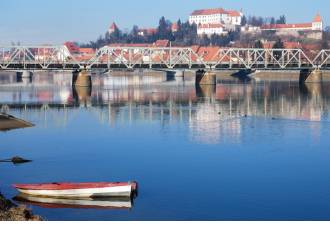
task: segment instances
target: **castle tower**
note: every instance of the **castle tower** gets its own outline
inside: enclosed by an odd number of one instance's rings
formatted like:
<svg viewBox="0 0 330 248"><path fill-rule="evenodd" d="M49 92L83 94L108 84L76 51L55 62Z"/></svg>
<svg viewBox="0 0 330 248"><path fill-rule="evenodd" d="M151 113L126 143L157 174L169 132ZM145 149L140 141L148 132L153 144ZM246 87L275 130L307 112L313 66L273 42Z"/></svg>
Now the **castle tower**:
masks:
<svg viewBox="0 0 330 248"><path fill-rule="evenodd" d="M116 32L114 31L118 30L118 27L114 21L110 27L109 27L108 31L110 34Z"/></svg>
<svg viewBox="0 0 330 248"><path fill-rule="evenodd" d="M323 29L323 23L321 15L320 16L319 12L313 20L312 25L312 29L315 31L322 31Z"/></svg>

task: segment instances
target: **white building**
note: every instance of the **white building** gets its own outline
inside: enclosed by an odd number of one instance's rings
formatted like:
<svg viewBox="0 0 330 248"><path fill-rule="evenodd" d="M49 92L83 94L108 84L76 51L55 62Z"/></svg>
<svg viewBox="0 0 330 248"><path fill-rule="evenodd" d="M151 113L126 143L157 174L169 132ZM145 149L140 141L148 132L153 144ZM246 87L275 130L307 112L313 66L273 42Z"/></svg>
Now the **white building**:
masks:
<svg viewBox="0 0 330 248"><path fill-rule="evenodd" d="M322 18L318 13L311 23L306 23L286 24L271 24L263 25L261 28L262 31L274 31L284 33L288 33L298 31L322 31L323 29L323 23Z"/></svg>
<svg viewBox="0 0 330 248"><path fill-rule="evenodd" d="M199 24L197 30L197 34L200 36L205 35L203 34L210 36L214 34L222 35L227 34L227 31L224 31L224 26L221 24Z"/></svg>
<svg viewBox="0 0 330 248"><path fill-rule="evenodd" d="M235 30L236 27L241 25L243 14L242 12L233 10L225 10L222 8L215 9L211 9L197 10L190 15L189 20L190 24L197 24L197 31L198 35L206 34L208 35L217 34L221 35L229 33L226 31Z"/></svg>
<svg viewBox="0 0 330 248"><path fill-rule="evenodd" d="M235 25L240 26L242 21L243 13L239 11L231 10L225 10L222 8L219 8L215 9L211 9L197 10L192 13L189 18L190 25L194 23L198 25L201 24L224 24Z"/></svg>
<svg viewBox="0 0 330 248"><path fill-rule="evenodd" d="M261 28L257 26L247 25L241 27L241 32L246 33L257 33L261 32Z"/></svg>

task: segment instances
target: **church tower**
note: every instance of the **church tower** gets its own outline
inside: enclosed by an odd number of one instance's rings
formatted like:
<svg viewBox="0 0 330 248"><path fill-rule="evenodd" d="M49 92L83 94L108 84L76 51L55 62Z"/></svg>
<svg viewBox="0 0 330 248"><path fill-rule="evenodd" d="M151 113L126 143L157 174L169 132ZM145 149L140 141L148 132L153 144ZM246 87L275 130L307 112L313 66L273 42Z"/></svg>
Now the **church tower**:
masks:
<svg viewBox="0 0 330 248"><path fill-rule="evenodd" d="M118 31L118 27L114 21L111 26L110 26L108 30L109 34L114 33L117 29Z"/></svg>
<svg viewBox="0 0 330 248"><path fill-rule="evenodd" d="M320 14L317 14L312 23L312 29L315 31L322 31L323 29L323 23L322 18Z"/></svg>

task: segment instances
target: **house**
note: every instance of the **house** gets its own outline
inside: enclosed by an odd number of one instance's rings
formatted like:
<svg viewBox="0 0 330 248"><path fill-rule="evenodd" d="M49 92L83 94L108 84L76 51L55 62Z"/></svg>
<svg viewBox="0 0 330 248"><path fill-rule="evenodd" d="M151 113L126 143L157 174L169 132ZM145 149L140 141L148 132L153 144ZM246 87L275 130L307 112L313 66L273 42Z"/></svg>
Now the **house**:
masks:
<svg viewBox="0 0 330 248"><path fill-rule="evenodd" d="M69 42L65 42L64 44L67 48L71 54L79 54L79 48L80 50L79 46L78 46L73 42L67 41Z"/></svg>
<svg viewBox="0 0 330 248"><path fill-rule="evenodd" d="M79 48L79 56L76 57L77 59L82 61L86 60L90 60L91 59L95 56L96 52L93 48Z"/></svg>
<svg viewBox="0 0 330 248"><path fill-rule="evenodd" d="M244 33L259 33L261 32L261 28L257 26L247 25L241 27L241 32Z"/></svg>
<svg viewBox="0 0 330 248"><path fill-rule="evenodd" d="M174 22L171 27L171 31L174 33L178 31L179 27L177 23L175 22Z"/></svg>
<svg viewBox="0 0 330 248"><path fill-rule="evenodd" d="M165 47L169 47L170 45L170 41L168 40L157 40L157 41L153 43L153 47L161 47L161 48Z"/></svg>
<svg viewBox="0 0 330 248"><path fill-rule="evenodd" d="M212 24L199 24L197 30L197 34L200 36L204 35L211 36L214 34L221 35L227 34L229 32L225 31L224 30L224 26L221 24L214 24L210 23Z"/></svg>
<svg viewBox="0 0 330 248"><path fill-rule="evenodd" d="M146 28L142 29L139 29L138 31L138 35L142 36L146 36L153 35L157 33L157 29L155 28Z"/></svg>

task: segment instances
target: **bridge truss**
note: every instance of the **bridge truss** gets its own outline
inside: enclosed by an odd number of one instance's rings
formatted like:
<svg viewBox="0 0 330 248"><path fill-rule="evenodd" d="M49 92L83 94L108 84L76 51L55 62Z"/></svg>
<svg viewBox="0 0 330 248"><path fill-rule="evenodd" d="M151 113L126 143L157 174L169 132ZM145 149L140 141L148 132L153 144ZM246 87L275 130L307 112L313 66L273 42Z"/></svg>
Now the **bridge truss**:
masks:
<svg viewBox="0 0 330 248"><path fill-rule="evenodd" d="M116 47L106 46L96 51L95 55L88 57L70 53L66 46L0 46L0 70L73 70L85 68L89 69L104 68L102 69L123 68L132 69L136 68L179 69L211 69L215 70L234 69L271 69L275 70L296 69L330 69L330 50L322 50L313 58L308 57L304 51L300 49L275 49L231 48L222 48L211 53L207 49L203 51L195 51L191 48L181 47L167 47L163 48L153 47Z"/></svg>

